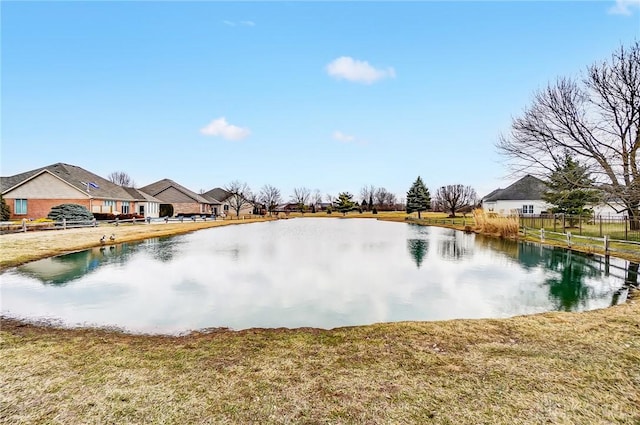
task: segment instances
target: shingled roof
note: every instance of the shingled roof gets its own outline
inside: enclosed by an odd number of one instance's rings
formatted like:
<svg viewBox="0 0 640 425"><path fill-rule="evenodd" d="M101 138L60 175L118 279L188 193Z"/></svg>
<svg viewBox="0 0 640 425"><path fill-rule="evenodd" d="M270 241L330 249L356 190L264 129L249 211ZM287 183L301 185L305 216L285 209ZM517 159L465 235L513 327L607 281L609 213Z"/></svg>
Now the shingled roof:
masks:
<svg viewBox="0 0 640 425"><path fill-rule="evenodd" d="M223 189L218 187L208 191L202 195L209 199L214 200L218 203L222 202L220 201L225 201L231 194L227 191Z"/></svg>
<svg viewBox="0 0 640 425"><path fill-rule="evenodd" d="M204 204L209 204L213 202L179 184L174 181L170 179L163 179L143 187L140 190L151 195L155 197L162 192L172 187L177 190L181 192L190 198L197 202Z"/></svg>
<svg viewBox="0 0 640 425"><path fill-rule="evenodd" d="M489 202L501 200L541 200L544 193L548 191L548 187L546 186L545 182L540 179L530 175L526 175L526 176L517 181L504 189L499 189L495 190L483 198L483 202Z"/></svg>
<svg viewBox="0 0 640 425"><path fill-rule="evenodd" d="M162 203L162 201L138 189L131 187L122 187L137 201L142 201Z"/></svg>
<svg viewBox="0 0 640 425"><path fill-rule="evenodd" d="M124 188L113 183L106 179L77 166L63 163L57 163L32 170L12 176L0 178L0 189L3 194L44 172L48 172L64 181L75 188L91 197L101 199L126 200L132 200L134 199ZM98 187L88 187L89 182L94 184Z"/></svg>

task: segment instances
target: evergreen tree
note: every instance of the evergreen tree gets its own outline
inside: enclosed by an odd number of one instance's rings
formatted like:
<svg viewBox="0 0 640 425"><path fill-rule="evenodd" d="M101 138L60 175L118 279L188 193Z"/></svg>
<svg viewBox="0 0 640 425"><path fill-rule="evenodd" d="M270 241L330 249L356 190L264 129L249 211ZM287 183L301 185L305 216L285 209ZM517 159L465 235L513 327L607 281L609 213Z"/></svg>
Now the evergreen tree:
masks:
<svg viewBox="0 0 640 425"><path fill-rule="evenodd" d="M581 165L569 155L566 153L564 162L555 169L551 174L547 183L549 190L541 197L548 203L554 205L550 212L579 216L591 216L592 210L586 207L587 204L599 202L599 192L588 188L593 187L593 182L586 167Z"/></svg>
<svg viewBox="0 0 640 425"><path fill-rule="evenodd" d="M431 208L431 200L429 191L419 175L407 193L406 203L407 203L406 209L407 213L418 212L418 218L421 218L421 211L425 211Z"/></svg>
<svg viewBox="0 0 640 425"><path fill-rule="evenodd" d="M352 199L354 196L347 192L343 192L338 195L338 198L335 204L336 209L346 215L347 212L353 210L355 206L355 202Z"/></svg>
<svg viewBox="0 0 640 425"><path fill-rule="evenodd" d="M370 210L374 211L373 210L374 208L373 199L373 195L374 194L370 193L368 205ZM377 211L376 212L377 214Z"/></svg>
<svg viewBox="0 0 640 425"><path fill-rule="evenodd" d="M9 207L6 203L5 199L0 194L0 221L8 221L10 217L10 211Z"/></svg>

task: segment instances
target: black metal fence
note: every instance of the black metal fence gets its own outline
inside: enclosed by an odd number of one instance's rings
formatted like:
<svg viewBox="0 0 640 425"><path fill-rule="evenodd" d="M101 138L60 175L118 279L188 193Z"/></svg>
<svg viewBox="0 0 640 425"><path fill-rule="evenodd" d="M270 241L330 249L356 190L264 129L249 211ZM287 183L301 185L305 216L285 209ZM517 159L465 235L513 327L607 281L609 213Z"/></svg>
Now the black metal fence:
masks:
<svg viewBox="0 0 640 425"><path fill-rule="evenodd" d="M544 215L521 215L519 218L521 227L526 227L536 229L544 229L550 231L563 233L570 232L576 235L601 237L608 236L612 239L625 240L640 241L640 222L629 219L629 217L604 217L600 216L592 217L588 217L574 216L562 214L546 214Z"/></svg>

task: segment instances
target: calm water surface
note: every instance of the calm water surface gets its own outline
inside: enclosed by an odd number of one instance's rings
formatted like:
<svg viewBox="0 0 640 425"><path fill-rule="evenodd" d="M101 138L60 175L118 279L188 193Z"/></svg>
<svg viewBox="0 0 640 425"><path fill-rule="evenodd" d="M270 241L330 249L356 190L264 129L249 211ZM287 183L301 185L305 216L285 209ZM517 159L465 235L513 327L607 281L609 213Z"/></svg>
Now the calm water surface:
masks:
<svg viewBox="0 0 640 425"><path fill-rule="evenodd" d="M63 325L115 326L136 333L181 333L190 330L214 327L241 329L256 327L312 327L327 328L395 321L465 318L503 317L553 310L577 311L604 307L617 303L616 292L628 277L626 261L613 259L607 268L603 260L532 244L498 240L436 227L426 227L364 219L305 218L202 230L192 234L98 248L34 262L9 270L1 275L2 314L11 317L52 320Z"/></svg>

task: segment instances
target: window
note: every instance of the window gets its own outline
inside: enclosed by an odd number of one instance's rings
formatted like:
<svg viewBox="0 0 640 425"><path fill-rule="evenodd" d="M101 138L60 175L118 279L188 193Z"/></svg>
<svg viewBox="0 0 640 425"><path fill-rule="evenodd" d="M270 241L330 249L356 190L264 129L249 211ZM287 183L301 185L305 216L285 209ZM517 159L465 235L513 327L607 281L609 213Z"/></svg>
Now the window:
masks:
<svg viewBox="0 0 640 425"><path fill-rule="evenodd" d="M27 213L27 200L25 199L15 199L14 208L14 214L17 215L26 215Z"/></svg>
<svg viewBox="0 0 640 425"><path fill-rule="evenodd" d="M229 210L229 205L227 204L225 204L223 209L224 209L225 212L228 212Z"/></svg>
<svg viewBox="0 0 640 425"><path fill-rule="evenodd" d="M522 209L522 213L525 214L533 214L533 205L523 205Z"/></svg>
<svg viewBox="0 0 640 425"><path fill-rule="evenodd" d="M139 213L140 215L144 215L145 213L144 209L144 205L139 205Z"/></svg>
<svg viewBox="0 0 640 425"><path fill-rule="evenodd" d="M122 204L122 214L129 214L129 210L130 206L129 201L123 201Z"/></svg>

